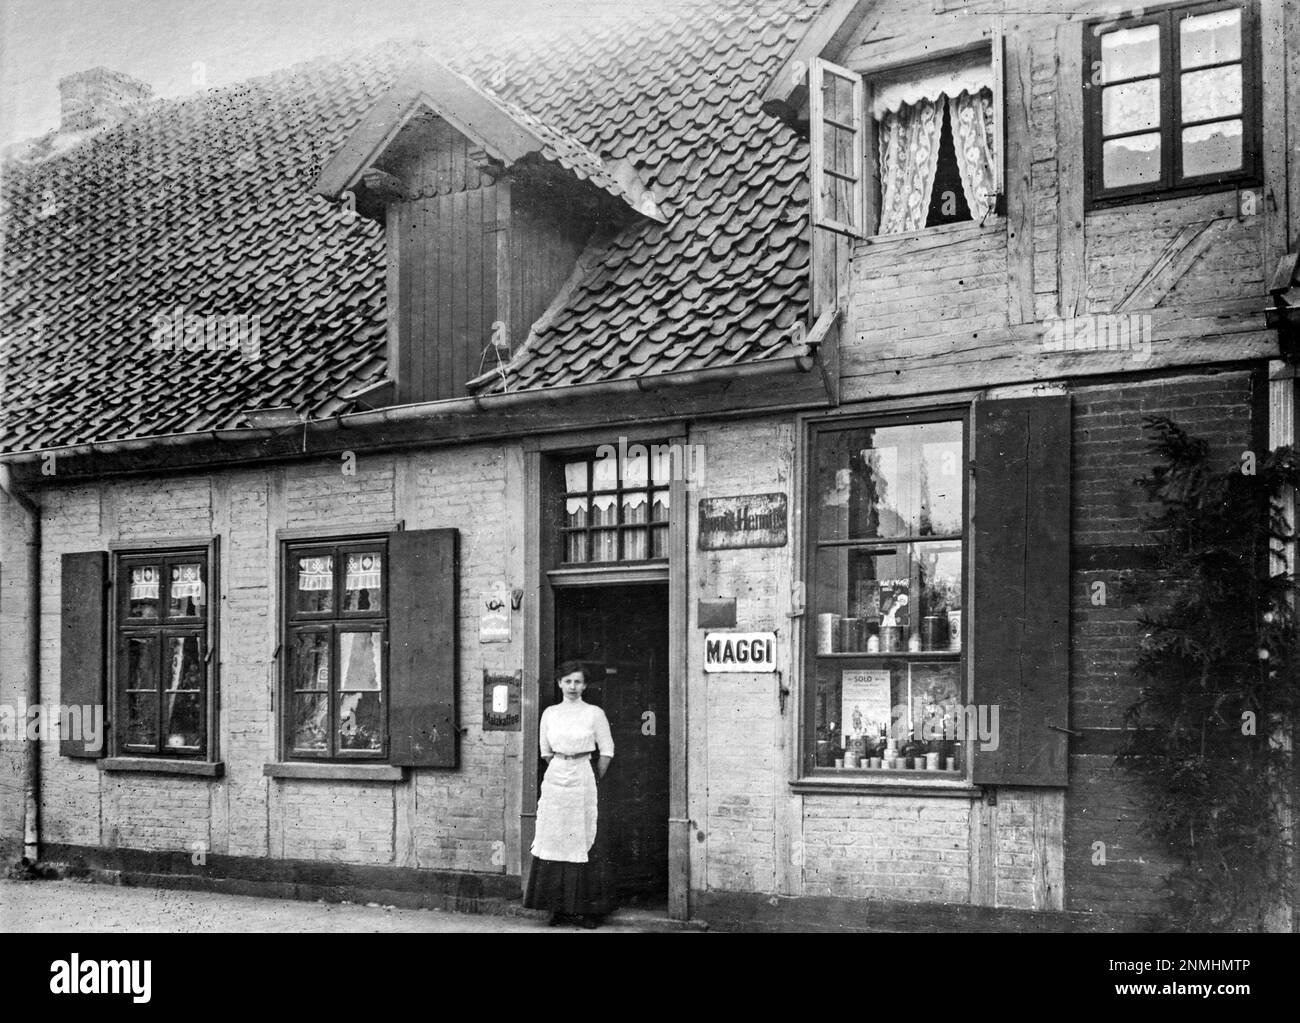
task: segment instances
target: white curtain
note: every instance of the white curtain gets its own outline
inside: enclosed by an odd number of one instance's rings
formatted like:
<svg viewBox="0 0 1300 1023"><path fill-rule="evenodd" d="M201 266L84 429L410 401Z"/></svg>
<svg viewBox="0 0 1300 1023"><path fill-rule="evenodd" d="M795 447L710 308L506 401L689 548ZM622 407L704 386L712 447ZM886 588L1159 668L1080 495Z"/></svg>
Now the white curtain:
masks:
<svg viewBox="0 0 1300 1023"><path fill-rule="evenodd" d="M897 110L886 113L879 126L879 156L881 199L879 234L892 234L922 229L926 224L936 172L942 119L942 106L929 98L913 104L901 104Z"/></svg>
<svg viewBox="0 0 1300 1023"><path fill-rule="evenodd" d="M994 167L994 125L992 92L987 88L973 93L965 91L947 101L954 146L962 188L973 219L977 221L982 220L989 212L995 198Z"/></svg>

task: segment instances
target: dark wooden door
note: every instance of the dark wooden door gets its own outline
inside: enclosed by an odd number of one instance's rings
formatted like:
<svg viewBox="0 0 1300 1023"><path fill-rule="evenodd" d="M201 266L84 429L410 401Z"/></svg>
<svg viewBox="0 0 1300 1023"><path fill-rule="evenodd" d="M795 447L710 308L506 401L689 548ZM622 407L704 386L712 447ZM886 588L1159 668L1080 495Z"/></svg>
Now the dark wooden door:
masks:
<svg viewBox="0 0 1300 1023"><path fill-rule="evenodd" d="M592 678L585 699L603 708L609 720L616 754L600 791L600 829L608 828L606 838L623 899L663 900L667 893L669 788L668 735L668 605L666 585L580 587L556 590L556 663L573 658L585 662ZM549 678L539 701L543 707L557 701L558 694Z"/></svg>

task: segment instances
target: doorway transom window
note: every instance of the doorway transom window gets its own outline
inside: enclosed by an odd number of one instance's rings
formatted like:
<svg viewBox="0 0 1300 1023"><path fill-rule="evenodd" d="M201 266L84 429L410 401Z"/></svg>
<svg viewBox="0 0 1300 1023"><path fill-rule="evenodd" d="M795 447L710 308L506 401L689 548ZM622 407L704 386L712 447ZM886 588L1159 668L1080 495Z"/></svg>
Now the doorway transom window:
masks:
<svg viewBox="0 0 1300 1023"><path fill-rule="evenodd" d="M593 456L568 458L564 462L564 502L562 556L564 564L635 562L666 558L670 498L671 456L659 450L661 446L632 445L603 446Z"/></svg>

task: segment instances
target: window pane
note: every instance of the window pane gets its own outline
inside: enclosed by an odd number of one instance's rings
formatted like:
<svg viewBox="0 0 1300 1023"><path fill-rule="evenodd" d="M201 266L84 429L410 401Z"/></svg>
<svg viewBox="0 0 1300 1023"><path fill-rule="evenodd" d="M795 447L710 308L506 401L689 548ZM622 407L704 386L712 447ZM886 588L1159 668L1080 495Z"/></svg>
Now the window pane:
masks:
<svg viewBox="0 0 1300 1023"><path fill-rule="evenodd" d="M290 687L295 690L327 690L329 685L330 652L329 633L298 631L293 634L290 645L289 672Z"/></svg>
<svg viewBox="0 0 1300 1023"><path fill-rule="evenodd" d="M127 637L126 642L126 672L123 688L127 690L145 690L156 691L158 687L157 671L158 661L158 640L152 636L145 637Z"/></svg>
<svg viewBox="0 0 1300 1023"><path fill-rule="evenodd" d="M344 632L339 633L340 653L340 690L379 690L381 686L383 633L378 631Z"/></svg>
<svg viewBox="0 0 1300 1023"><path fill-rule="evenodd" d="M617 488L618 480L618 455L611 445L605 456L597 459L592 464L592 490L613 490Z"/></svg>
<svg viewBox="0 0 1300 1023"><path fill-rule="evenodd" d="M567 463L564 467L566 486L566 493L580 493L588 490L588 467L585 461Z"/></svg>
<svg viewBox="0 0 1300 1023"><path fill-rule="evenodd" d="M868 662L821 662L817 669L815 712L815 758L817 767L833 767L836 760L866 759L859 769L870 769L871 758L880 758L882 769L891 769L886 755L894 756L893 769L955 771L961 756L957 736L968 734L961 696L959 663L891 660ZM907 763L898 762L906 755Z"/></svg>
<svg viewBox="0 0 1300 1023"><path fill-rule="evenodd" d="M1242 113L1242 69L1240 65L1232 65L1181 75L1181 109L1183 122L1203 120Z"/></svg>
<svg viewBox="0 0 1300 1023"><path fill-rule="evenodd" d="M1183 69L1241 59L1241 9L1230 9L1187 18L1180 23L1180 42L1181 66Z"/></svg>
<svg viewBox="0 0 1300 1023"><path fill-rule="evenodd" d="M649 510L648 496L643 490L624 494L622 499L623 507L623 523L643 523L647 521Z"/></svg>
<svg viewBox="0 0 1300 1023"><path fill-rule="evenodd" d="M655 491L651 507L651 521L660 522L667 522L669 519L670 491Z"/></svg>
<svg viewBox="0 0 1300 1023"><path fill-rule="evenodd" d="M1161 147L1159 134L1148 134L1109 141L1103 144L1103 174L1104 186L1108 188L1158 181L1161 175Z"/></svg>
<svg viewBox="0 0 1300 1023"><path fill-rule="evenodd" d="M383 632L378 631L344 632L339 634L340 658L338 740L340 749L379 751L382 747L383 732L382 671Z"/></svg>
<svg viewBox="0 0 1300 1023"><path fill-rule="evenodd" d="M566 534L565 561L571 563L585 562L587 558L586 552L587 534L582 532Z"/></svg>
<svg viewBox="0 0 1300 1023"><path fill-rule="evenodd" d="M1141 27L1110 32L1103 35L1101 40L1102 70L1103 81L1109 82L1159 73L1159 25L1152 24Z"/></svg>
<svg viewBox="0 0 1300 1023"><path fill-rule="evenodd" d="M592 562L618 561L617 544L618 530L609 530L595 530L592 535Z"/></svg>
<svg viewBox="0 0 1300 1023"><path fill-rule="evenodd" d="M651 532L651 558L663 558L667 557L667 548L666 548L668 532L666 527L652 527Z"/></svg>
<svg viewBox="0 0 1300 1023"><path fill-rule="evenodd" d="M137 619L157 619L160 596L161 567L157 565L146 565L129 567L128 618Z"/></svg>
<svg viewBox="0 0 1300 1023"><path fill-rule="evenodd" d="M648 486L650 464L648 449L643 445L634 445L629 449L629 453L623 462L622 476L623 488L628 489Z"/></svg>
<svg viewBox="0 0 1300 1023"><path fill-rule="evenodd" d="M296 580L294 610L298 612L333 612L333 580L334 560L332 556L321 556L301 556L296 559Z"/></svg>
<svg viewBox="0 0 1300 1023"><path fill-rule="evenodd" d="M962 533L962 424L950 422L828 432L820 436L817 458L817 495L820 539L825 540Z"/></svg>
<svg viewBox="0 0 1300 1023"><path fill-rule="evenodd" d="M1160 126L1160 79L1146 79L1139 81L1104 88L1102 96L1102 130L1106 136L1155 128Z"/></svg>
<svg viewBox="0 0 1300 1023"><path fill-rule="evenodd" d="M1182 133L1183 175L1187 177L1236 171L1243 167L1242 123L1240 119L1188 127Z"/></svg>
<svg viewBox="0 0 1300 1023"><path fill-rule="evenodd" d="M295 751L310 752L322 752L327 750L328 714L328 693L299 693L294 695L294 716L293 747Z"/></svg>
<svg viewBox="0 0 1300 1023"><path fill-rule="evenodd" d="M203 614L206 602L203 563L191 563L173 564L170 569L169 608L168 613L169 617L198 617Z"/></svg>
<svg viewBox="0 0 1300 1023"><path fill-rule="evenodd" d="M356 612L368 611L377 613L383 611L382 568L382 556L380 552L358 552L345 555L346 569L344 583L344 610Z"/></svg>
<svg viewBox="0 0 1300 1023"><path fill-rule="evenodd" d="M155 748L158 742L158 692L132 692L127 694L127 718L125 742L127 746L141 746Z"/></svg>
<svg viewBox="0 0 1300 1023"><path fill-rule="evenodd" d="M623 542L624 546L623 559L629 561L645 559L649 556L647 550L647 532L643 528L633 530L625 530L623 534Z"/></svg>
<svg viewBox="0 0 1300 1023"><path fill-rule="evenodd" d="M168 640L164 682L167 693L165 707L166 747L171 748L187 748L196 749L201 746L203 733L202 696L204 672L198 636L173 637Z"/></svg>
<svg viewBox="0 0 1300 1023"><path fill-rule="evenodd" d="M616 525L618 520L617 496L613 494L597 494L592 498L591 509L591 521L593 525Z"/></svg>
<svg viewBox="0 0 1300 1023"><path fill-rule="evenodd" d="M928 542L882 549L832 548L820 550L817 557L816 628L817 653L884 653L908 651L955 651L961 647L962 549L959 542Z"/></svg>

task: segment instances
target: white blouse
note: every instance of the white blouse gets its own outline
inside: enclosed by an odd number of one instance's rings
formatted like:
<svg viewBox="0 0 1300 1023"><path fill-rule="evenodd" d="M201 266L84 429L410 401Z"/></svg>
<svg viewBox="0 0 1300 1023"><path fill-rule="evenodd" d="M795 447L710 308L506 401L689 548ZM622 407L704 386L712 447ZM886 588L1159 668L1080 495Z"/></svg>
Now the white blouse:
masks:
<svg viewBox="0 0 1300 1023"><path fill-rule="evenodd" d="M539 728L539 744L542 757L548 757L555 753L578 754L598 749L601 756L614 757L614 746L608 721L602 709L584 702L571 703L565 701L546 708L543 712Z"/></svg>

